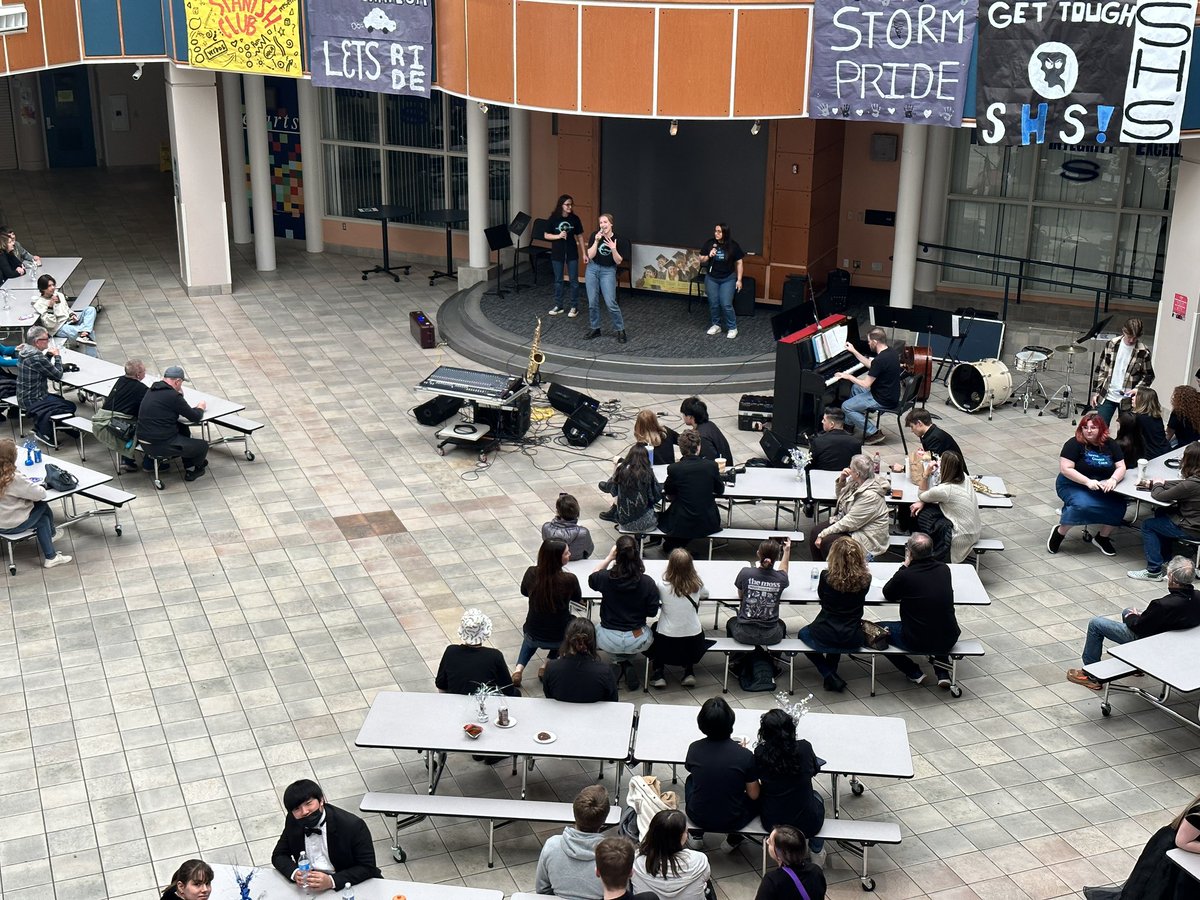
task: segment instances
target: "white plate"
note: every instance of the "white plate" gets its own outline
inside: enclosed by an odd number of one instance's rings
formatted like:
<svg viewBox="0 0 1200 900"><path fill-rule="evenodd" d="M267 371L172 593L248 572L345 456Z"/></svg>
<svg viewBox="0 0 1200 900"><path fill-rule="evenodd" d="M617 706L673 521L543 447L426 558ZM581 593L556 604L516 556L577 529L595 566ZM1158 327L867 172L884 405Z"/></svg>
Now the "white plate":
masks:
<svg viewBox="0 0 1200 900"><path fill-rule="evenodd" d="M513 717L510 716L508 724L506 725L501 724L498 720L494 720L492 724L499 728L506 729L514 727L517 723L517 720Z"/></svg>
<svg viewBox="0 0 1200 900"><path fill-rule="evenodd" d="M541 732L534 736L535 743L544 744L553 743L557 738L556 734L552 732L544 732L550 736L544 740L539 736Z"/></svg>

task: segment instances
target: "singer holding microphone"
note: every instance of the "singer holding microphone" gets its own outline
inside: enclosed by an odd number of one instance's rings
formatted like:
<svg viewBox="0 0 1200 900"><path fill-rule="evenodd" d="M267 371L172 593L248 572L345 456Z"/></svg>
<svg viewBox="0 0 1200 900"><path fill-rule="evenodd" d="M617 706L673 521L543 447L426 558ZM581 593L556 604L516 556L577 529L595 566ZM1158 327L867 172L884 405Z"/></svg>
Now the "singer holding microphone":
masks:
<svg viewBox="0 0 1200 900"><path fill-rule="evenodd" d="M598 229L591 237L586 248L588 260L585 275L585 282L589 306L589 318L590 330L586 336L588 340L601 336L601 314L599 304L601 294L608 311L619 343L624 344L627 340L622 313L616 301L617 267L622 264L629 252L628 242L615 236L613 215L604 212L599 216Z"/></svg>
<svg viewBox="0 0 1200 900"><path fill-rule="evenodd" d="M700 251L707 263L708 269L705 278L705 292L709 304L711 324L707 331L707 335L715 335L725 330L727 339L736 339L738 332L733 304L735 293L742 289L743 263L744 253L738 244L732 239L730 231L724 222L714 225L714 235Z"/></svg>

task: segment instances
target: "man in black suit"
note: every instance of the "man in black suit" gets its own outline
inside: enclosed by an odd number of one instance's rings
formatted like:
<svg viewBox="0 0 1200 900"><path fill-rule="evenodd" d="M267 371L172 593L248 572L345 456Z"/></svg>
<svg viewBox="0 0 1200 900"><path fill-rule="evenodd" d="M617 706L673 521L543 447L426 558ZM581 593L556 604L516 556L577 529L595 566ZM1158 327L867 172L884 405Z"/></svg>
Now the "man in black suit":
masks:
<svg viewBox="0 0 1200 900"><path fill-rule="evenodd" d="M283 830L272 854L272 864L284 877L313 892L342 888L347 884L356 884L371 878L381 878L381 873L376 864L371 835L364 821L351 813L325 803L323 792L317 783L307 778L289 784L284 793L283 802L287 812ZM303 851L313 867L305 880L296 863Z"/></svg>
<svg viewBox="0 0 1200 900"><path fill-rule="evenodd" d="M701 439L700 457L711 460L723 458L728 466L735 465L730 444L718 427L710 421L706 404L696 396L691 396L681 403L680 412L685 424L695 429Z"/></svg>
<svg viewBox="0 0 1200 900"><path fill-rule="evenodd" d="M667 477L664 484L664 494L672 502L659 518L659 526L666 536L663 546L665 553L684 545L693 538L709 535L721 529L720 516L714 497L723 495L724 484L715 462L698 456L702 439L696 430L681 433L677 442L682 458L667 468Z"/></svg>
<svg viewBox="0 0 1200 900"><path fill-rule="evenodd" d="M957 442L950 434L933 423L932 415L924 409L914 409L908 413L905 419L905 424L910 430L922 443L922 449L938 456L948 451L954 451L963 462L963 471L969 474L965 457Z"/></svg>
<svg viewBox="0 0 1200 900"><path fill-rule="evenodd" d="M881 622L891 631L890 644L898 649L918 654L931 655L939 687L949 689L952 685L950 677L951 664L948 655L942 655L958 641L960 630L956 620L951 571L948 565L933 558L933 539L925 533L914 533L905 544L905 561L883 588L883 595L888 602L899 603L900 622ZM924 683L925 675L918 664L905 655L888 654L887 658L914 684Z"/></svg>
<svg viewBox="0 0 1200 900"><path fill-rule="evenodd" d="M813 469L839 472L848 467L853 456L862 453L862 444L860 436L851 434L844 430L845 417L840 407L827 407L824 411L822 419L822 431L814 436L810 441L811 465Z"/></svg>

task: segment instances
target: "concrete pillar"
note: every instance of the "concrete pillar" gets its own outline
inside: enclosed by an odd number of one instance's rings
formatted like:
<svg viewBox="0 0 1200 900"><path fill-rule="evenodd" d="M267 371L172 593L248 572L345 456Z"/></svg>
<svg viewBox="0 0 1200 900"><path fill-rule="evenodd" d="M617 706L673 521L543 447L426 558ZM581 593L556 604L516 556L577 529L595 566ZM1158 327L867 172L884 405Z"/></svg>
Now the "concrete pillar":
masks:
<svg viewBox="0 0 1200 900"><path fill-rule="evenodd" d="M902 133L901 165L897 201L890 295L890 305L899 308L912 309L915 271L915 259L924 172L928 126L916 125L905 125Z"/></svg>
<svg viewBox="0 0 1200 900"><path fill-rule="evenodd" d="M1164 268L1162 295L1158 307L1152 354L1156 377L1154 386L1164 406L1168 403L1174 387L1183 384L1195 386L1193 376L1200 358L1200 316L1196 313L1200 302L1200 254L1196 253L1195 236L1200 228L1200 141L1185 140L1180 142L1182 157L1178 163L1177 180ZM1185 298L1186 310L1181 320L1174 315L1177 294ZM1115 323L1108 330L1120 330ZM1114 323L1124 318L1119 315Z"/></svg>
<svg viewBox="0 0 1200 900"><path fill-rule="evenodd" d="M224 133L229 196L228 201L234 243L241 245L248 244L252 240L248 199L245 190L245 166L246 162L242 112L241 81L239 73L221 72L220 77L223 97Z"/></svg>
<svg viewBox="0 0 1200 900"><path fill-rule="evenodd" d="M323 176L323 150L320 140L320 114L316 88L310 79L302 79L297 83L302 163L302 191L307 251L311 253L323 252L324 181Z"/></svg>
<svg viewBox="0 0 1200 900"><path fill-rule="evenodd" d="M949 170L954 130L946 127L932 127L927 129L927 145L922 192L920 220L918 231L919 240L933 243L947 243L942 239L945 219L947 175ZM923 292L933 292L937 286L939 267L933 261L941 259L941 252L934 250L925 251L917 247L918 259L926 259L932 262L917 263L915 270L915 290Z"/></svg>
<svg viewBox="0 0 1200 900"><path fill-rule="evenodd" d="M485 231L489 224L488 200L489 196L488 161L487 157L488 139L487 116L475 102L469 100L466 104L467 126L467 175L469 220L468 227L469 264L458 269L460 287L464 288L488 279L489 251Z"/></svg>
<svg viewBox="0 0 1200 900"><path fill-rule="evenodd" d="M510 189L511 202L509 213L509 220L520 210L530 214L531 191L529 111L513 107L510 111L510 170L511 174Z"/></svg>
<svg viewBox="0 0 1200 900"><path fill-rule="evenodd" d="M252 210L256 266L257 271L274 271L276 267L273 213L273 195L271 183L266 118L264 77L260 75L243 74L243 81L246 110L247 139L250 167Z"/></svg>
<svg viewBox="0 0 1200 900"><path fill-rule="evenodd" d="M182 281L190 296L231 292L232 287L220 134L220 122L214 72L197 69L182 69L168 62L166 69L166 91L174 180L174 196Z"/></svg>

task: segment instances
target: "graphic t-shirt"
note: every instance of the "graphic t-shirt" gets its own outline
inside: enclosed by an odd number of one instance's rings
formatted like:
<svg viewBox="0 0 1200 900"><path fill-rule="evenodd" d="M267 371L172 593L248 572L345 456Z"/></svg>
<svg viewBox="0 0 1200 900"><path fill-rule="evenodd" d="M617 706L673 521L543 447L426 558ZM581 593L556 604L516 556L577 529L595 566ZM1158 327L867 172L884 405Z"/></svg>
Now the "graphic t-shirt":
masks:
<svg viewBox="0 0 1200 900"><path fill-rule="evenodd" d="M583 227L581 221L574 213L564 217L560 214L553 216L546 220L545 233L564 233L568 235L566 239L551 241L552 258L556 260L578 259L578 247L577 236L582 235Z"/></svg>
<svg viewBox="0 0 1200 900"><path fill-rule="evenodd" d="M1071 437L1064 445L1060 455L1074 462L1076 470L1090 479L1102 481L1112 476L1117 462L1123 461L1123 453L1116 441L1108 437L1101 447L1083 444Z"/></svg>
<svg viewBox="0 0 1200 900"><path fill-rule="evenodd" d="M709 274L715 279L723 279L736 272L736 262L744 258L744 254L737 242L731 240L724 245L711 238L704 246L701 251L702 256L709 261ZM716 250L715 256L708 256L715 246Z"/></svg>
<svg viewBox="0 0 1200 900"><path fill-rule="evenodd" d="M766 569L756 566L749 566L742 569L735 581L735 586L743 595L738 614L739 619L766 622L772 622L778 619L781 593L789 586L789 578L786 572L776 569Z"/></svg>
<svg viewBox="0 0 1200 900"><path fill-rule="evenodd" d="M616 263L609 248L600 236L598 229L589 239L588 243L589 247L592 242L596 243L597 249L595 257L588 262L602 267L615 267ZM629 243L618 236L613 235L616 244L617 251L623 260L629 261Z"/></svg>

